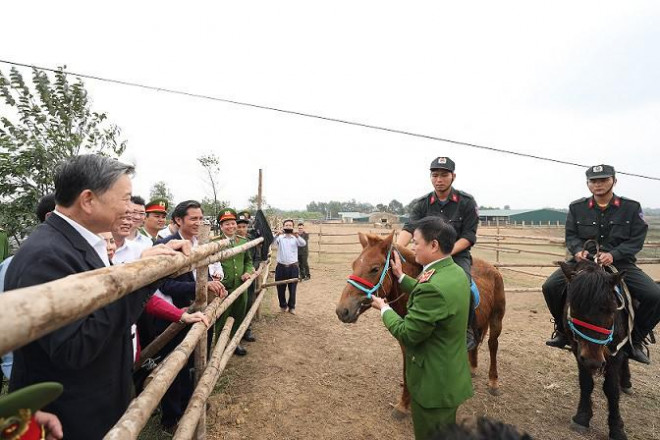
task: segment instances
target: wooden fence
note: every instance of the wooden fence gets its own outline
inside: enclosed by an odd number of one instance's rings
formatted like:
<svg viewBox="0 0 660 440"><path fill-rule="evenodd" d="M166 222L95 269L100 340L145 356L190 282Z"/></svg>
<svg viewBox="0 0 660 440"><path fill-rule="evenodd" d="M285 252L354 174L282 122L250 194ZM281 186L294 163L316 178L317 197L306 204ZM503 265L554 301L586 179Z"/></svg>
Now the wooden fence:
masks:
<svg viewBox="0 0 660 440"><path fill-rule="evenodd" d="M513 234L504 233L507 229L512 229L510 225L502 226L496 222L492 222L496 226L495 234L489 233L479 234L475 250L482 250L493 251L495 255L494 266L505 270L538 278L545 279L549 275L536 272L529 269L557 267L556 261L566 259L570 257L567 253L564 239L548 236ZM322 261L324 256L340 255L347 256L351 255L357 257L359 253L360 245L356 232L323 232L323 225L320 225L319 232L310 233L310 243L316 246L310 250L310 254L315 254L318 262ZM523 254L552 257L541 263L526 263L504 262L502 258L503 254ZM507 287L506 292L536 292L542 289L538 287ZM364 228L363 232L384 236L388 235L392 232L379 229ZM660 258L639 258L636 264L660 264ZM655 249L660 248L660 242L647 241L644 245L645 249ZM342 250L348 245L354 250ZM547 250L548 246L557 250ZM337 237L347 237L344 239L337 239Z"/></svg>
<svg viewBox="0 0 660 440"><path fill-rule="evenodd" d="M194 324L184 339L147 378L145 388L132 402L120 420L106 435L106 439L136 439L164 394L191 354L195 351L195 391L174 435L175 439L205 439L205 416L206 400L258 309L265 293L264 283L269 272L269 262L264 262L253 275L225 299L215 298L207 305L206 289L208 265L245 251L261 243L264 239L260 238L242 245L227 249L229 242L225 240L200 245L193 249L190 255L158 256L78 274L40 285L6 292L0 295L0 309L5 317L21 317L22 323L18 326L15 319L0 319L0 353L5 353L29 343L63 326L82 318L124 296L159 279L175 276L193 270L198 270L196 299L190 310L202 310L212 323L208 330L202 322ZM206 364L207 332L213 330L213 324L230 305L245 292L254 281L256 300L233 338L228 340L234 319L229 318L217 341L208 365ZM141 356L143 360L155 353L185 326L174 322L165 333L142 351ZM208 235L207 227L203 237L199 237L202 244Z"/></svg>

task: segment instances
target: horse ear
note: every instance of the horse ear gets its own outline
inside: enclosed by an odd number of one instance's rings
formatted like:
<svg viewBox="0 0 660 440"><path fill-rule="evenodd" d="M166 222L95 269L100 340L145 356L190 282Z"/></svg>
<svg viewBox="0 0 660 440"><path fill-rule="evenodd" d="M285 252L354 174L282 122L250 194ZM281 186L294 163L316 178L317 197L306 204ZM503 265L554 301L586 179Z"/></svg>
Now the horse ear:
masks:
<svg viewBox="0 0 660 440"><path fill-rule="evenodd" d="M367 238L364 233L360 232L358 232L359 240L363 248L363 250L366 246L367 248L368 242Z"/></svg>
<svg viewBox="0 0 660 440"><path fill-rule="evenodd" d="M392 243L394 235L394 232L392 232L392 233L382 240L381 246L386 248L390 246Z"/></svg>
<svg viewBox="0 0 660 440"><path fill-rule="evenodd" d="M558 262L567 280L570 281L575 274L574 267L574 266L568 263L561 261L559 262Z"/></svg>

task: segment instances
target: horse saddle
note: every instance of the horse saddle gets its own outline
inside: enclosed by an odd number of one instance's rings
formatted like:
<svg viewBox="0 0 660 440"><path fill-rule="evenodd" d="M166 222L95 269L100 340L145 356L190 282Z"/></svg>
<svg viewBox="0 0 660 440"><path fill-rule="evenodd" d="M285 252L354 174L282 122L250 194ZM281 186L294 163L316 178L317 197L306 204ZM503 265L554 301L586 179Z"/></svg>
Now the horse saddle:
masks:
<svg viewBox="0 0 660 440"><path fill-rule="evenodd" d="M477 286L474 280L475 279L472 279L471 284L471 293L473 298L474 308L475 309L479 306L480 300L480 294Z"/></svg>

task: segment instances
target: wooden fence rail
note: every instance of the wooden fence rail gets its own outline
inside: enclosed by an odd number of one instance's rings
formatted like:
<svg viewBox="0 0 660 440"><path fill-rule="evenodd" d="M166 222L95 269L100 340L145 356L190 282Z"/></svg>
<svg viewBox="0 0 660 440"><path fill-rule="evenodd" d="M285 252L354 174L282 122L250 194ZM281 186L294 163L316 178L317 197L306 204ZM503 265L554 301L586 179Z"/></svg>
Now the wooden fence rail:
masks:
<svg viewBox="0 0 660 440"><path fill-rule="evenodd" d="M35 286L9 291L0 295L0 308L5 316L21 317L22 325L15 325L15 319L0 319L0 353L5 353L30 342L42 336L83 317L138 289L183 269L226 259L261 243L264 239L260 238L243 245L226 250L222 250L230 244L226 240L199 246L192 250L189 257L183 255L150 257L133 262L68 276L61 279Z"/></svg>

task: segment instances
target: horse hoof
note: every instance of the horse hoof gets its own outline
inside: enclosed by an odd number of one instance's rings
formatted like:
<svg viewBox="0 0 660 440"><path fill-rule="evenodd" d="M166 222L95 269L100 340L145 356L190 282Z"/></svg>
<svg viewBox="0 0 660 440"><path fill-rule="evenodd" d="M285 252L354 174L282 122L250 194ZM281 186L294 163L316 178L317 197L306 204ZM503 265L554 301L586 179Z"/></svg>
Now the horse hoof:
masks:
<svg viewBox="0 0 660 440"><path fill-rule="evenodd" d="M633 395L634 393L634 389L633 391L632 387L622 387L621 390L624 393L628 395Z"/></svg>
<svg viewBox="0 0 660 440"><path fill-rule="evenodd" d="M402 420L408 417L410 412L403 409L398 405L390 404L392 407L392 417L396 420Z"/></svg>
<svg viewBox="0 0 660 440"><path fill-rule="evenodd" d="M585 434L589 431L589 427L587 426L581 425L577 423L574 421L572 421L570 426L571 430L572 430L581 434Z"/></svg>
<svg viewBox="0 0 660 440"><path fill-rule="evenodd" d="M500 396L502 395L502 391L498 388L491 387L487 387L488 391L492 396Z"/></svg>
<svg viewBox="0 0 660 440"><path fill-rule="evenodd" d="M619 431L614 433L610 433L609 438L609 440L627 440L628 438L626 434L621 430Z"/></svg>

